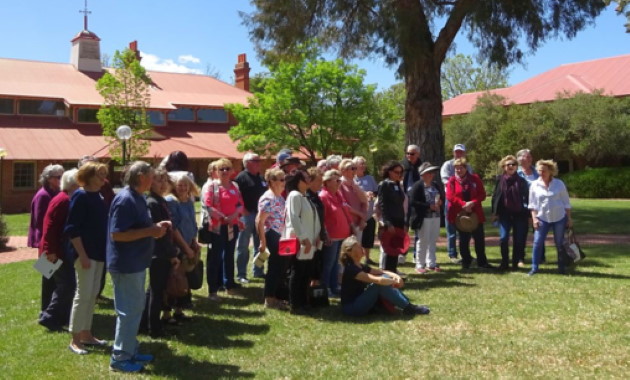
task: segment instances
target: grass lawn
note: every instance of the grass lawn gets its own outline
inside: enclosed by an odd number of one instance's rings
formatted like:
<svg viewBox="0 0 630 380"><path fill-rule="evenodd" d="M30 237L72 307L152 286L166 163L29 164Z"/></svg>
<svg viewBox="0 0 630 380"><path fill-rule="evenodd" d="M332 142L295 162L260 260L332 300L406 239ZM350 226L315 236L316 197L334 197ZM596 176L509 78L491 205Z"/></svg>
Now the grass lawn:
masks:
<svg viewBox="0 0 630 380"><path fill-rule="evenodd" d="M262 308L262 282L254 281L244 289L243 298L226 298L219 306L205 299L206 289L195 292L194 320L179 328L179 334L170 340L141 337L143 351L156 354L157 362L147 367L147 373L133 378L260 378L264 379L431 378L628 378L630 358L630 300L628 296L630 281L629 245L585 247L588 257L571 276L555 275L553 262L542 266L542 273L530 278L525 271L502 274L473 270L465 272L447 262L443 248L437 255L445 271L422 276L411 273L404 291L413 302L430 305L431 315L414 317L373 315L360 319L343 317L336 305L319 311L310 318ZM0 288L0 348L1 378L13 379L34 378L70 379L108 377L108 351L96 351L82 357L69 353L69 333L48 333L36 323L39 306L40 278L31 267L33 261L0 265L0 277L5 285ZM98 304L94 320L95 336L113 340L115 322L112 304ZM499 254L497 247L487 249L492 262L498 262ZM410 274L413 267L408 263L402 270ZM111 298L109 283L106 292Z"/></svg>

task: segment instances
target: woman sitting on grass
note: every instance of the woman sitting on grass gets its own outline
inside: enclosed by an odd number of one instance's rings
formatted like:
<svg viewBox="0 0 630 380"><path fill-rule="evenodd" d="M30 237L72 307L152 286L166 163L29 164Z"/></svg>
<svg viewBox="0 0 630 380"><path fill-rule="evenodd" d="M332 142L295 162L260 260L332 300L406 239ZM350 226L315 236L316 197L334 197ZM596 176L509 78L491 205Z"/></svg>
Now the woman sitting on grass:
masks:
<svg viewBox="0 0 630 380"><path fill-rule="evenodd" d="M428 314L431 310L425 306L412 304L409 300L398 288L402 287L404 283L401 277L393 272L370 268L369 266L360 264L363 257L363 250L356 237L350 236L344 240L341 246L340 262L344 267L341 290L341 301L343 314L353 316L361 316L367 314L376 304L380 296L401 310L407 315Z"/></svg>

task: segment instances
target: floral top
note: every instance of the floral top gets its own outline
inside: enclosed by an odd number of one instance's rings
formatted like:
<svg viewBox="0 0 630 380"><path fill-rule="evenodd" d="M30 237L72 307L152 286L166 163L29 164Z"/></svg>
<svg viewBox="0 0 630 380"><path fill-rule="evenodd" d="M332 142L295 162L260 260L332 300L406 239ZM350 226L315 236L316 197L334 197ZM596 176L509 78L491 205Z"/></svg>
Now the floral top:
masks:
<svg viewBox="0 0 630 380"><path fill-rule="evenodd" d="M267 190L260 198L258 202L258 213L267 213L269 214L265 222L264 229L265 227L265 232L272 229L280 234L284 231L285 223L285 199L281 196L275 196L271 190Z"/></svg>

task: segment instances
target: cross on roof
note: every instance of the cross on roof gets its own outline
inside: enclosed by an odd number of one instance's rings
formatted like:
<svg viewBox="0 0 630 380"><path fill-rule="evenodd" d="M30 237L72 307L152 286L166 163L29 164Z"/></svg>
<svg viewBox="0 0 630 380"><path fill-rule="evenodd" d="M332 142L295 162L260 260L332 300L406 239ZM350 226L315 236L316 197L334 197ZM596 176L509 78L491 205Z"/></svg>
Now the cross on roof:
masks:
<svg viewBox="0 0 630 380"><path fill-rule="evenodd" d="M88 31L88 14L91 14L91 11L88 10L87 5L87 0L85 0L84 4L84 8L83 10L79 10L79 13L83 13L84 15L84 30Z"/></svg>

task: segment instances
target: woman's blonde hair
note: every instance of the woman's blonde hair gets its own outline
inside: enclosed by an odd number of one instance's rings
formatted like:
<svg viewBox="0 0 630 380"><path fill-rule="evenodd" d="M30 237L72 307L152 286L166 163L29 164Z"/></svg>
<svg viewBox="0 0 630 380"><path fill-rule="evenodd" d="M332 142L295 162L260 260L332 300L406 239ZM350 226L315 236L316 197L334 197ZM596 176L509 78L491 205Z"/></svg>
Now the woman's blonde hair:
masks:
<svg viewBox="0 0 630 380"><path fill-rule="evenodd" d="M87 162L79 168L76 177L77 183L81 186L85 186L89 184L90 179L96 176L100 170L105 170L107 174L108 170L107 165L99 162L90 161Z"/></svg>
<svg viewBox="0 0 630 380"><path fill-rule="evenodd" d="M265 180L268 184L273 180L278 180L276 179L280 176L284 176L285 175L284 171L279 168L270 168L265 171L265 172L264 176Z"/></svg>
<svg viewBox="0 0 630 380"><path fill-rule="evenodd" d="M514 161L516 164L517 162L517 158L512 155L508 155L506 156L500 160L498 165L499 167L499 169L503 169L505 166L507 162Z"/></svg>
<svg viewBox="0 0 630 380"><path fill-rule="evenodd" d="M354 261L350 255L355 244L359 244L358 239L353 235L344 240L341 245L340 251L340 255L339 260L341 264L346 265L351 263Z"/></svg>
<svg viewBox="0 0 630 380"><path fill-rule="evenodd" d="M214 162L215 171L222 167L226 167L233 168L233 165L231 161L226 158L221 158L215 161Z"/></svg>
<svg viewBox="0 0 630 380"><path fill-rule="evenodd" d="M353 165L354 165L353 161L350 159L346 158L341 161L339 165L339 170L344 170Z"/></svg>
<svg viewBox="0 0 630 380"><path fill-rule="evenodd" d="M556 177L558 174L558 167L556 162L552 160L541 160L543 159L536 161L536 169L540 166L546 166L549 170L552 177Z"/></svg>
<svg viewBox="0 0 630 380"><path fill-rule="evenodd" d="M178 196L176 187L178 183L182 182L186 182L188 184L189 188L188 194L188 198L193 197L199 196L200 192L199 188L197 186L194 182L190 177L187 172L176 172L174 173L169 173L169 176L172 182L171 192L174 196Z"/></svg>
<svg viewBox="0 0 630 380"><path fill-rule="evenodd" d="M467 164L467 159L463 157L455 159L454 158L453 166L466 166Z"/></svg>

